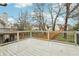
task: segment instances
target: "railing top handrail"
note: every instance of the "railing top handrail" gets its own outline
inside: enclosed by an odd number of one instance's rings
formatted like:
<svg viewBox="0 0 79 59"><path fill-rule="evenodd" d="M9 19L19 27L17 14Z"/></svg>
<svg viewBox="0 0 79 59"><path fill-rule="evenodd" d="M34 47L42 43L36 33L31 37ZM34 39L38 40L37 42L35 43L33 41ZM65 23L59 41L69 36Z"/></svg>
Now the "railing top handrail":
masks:
<svg viewBox="0 0 79 59"><path fill-rule="evenodd" d="M32 32L48 32L48 31L44 31L40 30L41 31L31 31ZM29 31L31 30L27 31L17 31L20 32L31 32ZM77 32L75 31L62 31L65 32ZM55 31L49 31L50 32L57 32Z"/></svg>
<svg viewBox="0 0 79 59"><path fill-rule="evenodd" d="M56 31L30 31L30 30L29 31L4 31L4 32L0 32L0 33L16 33L19 32L20 34L21 32L56 32ZM74 32L74 33L79 33L79 31L64 31L62 33L73 33ZM58 31L57 31L58 32Z"/></svg>
<svg viewBox="0 0 79 59"><path fill-rule="evenodd" d="M79 33L79 31L76 31L76 33Z"/></svg>

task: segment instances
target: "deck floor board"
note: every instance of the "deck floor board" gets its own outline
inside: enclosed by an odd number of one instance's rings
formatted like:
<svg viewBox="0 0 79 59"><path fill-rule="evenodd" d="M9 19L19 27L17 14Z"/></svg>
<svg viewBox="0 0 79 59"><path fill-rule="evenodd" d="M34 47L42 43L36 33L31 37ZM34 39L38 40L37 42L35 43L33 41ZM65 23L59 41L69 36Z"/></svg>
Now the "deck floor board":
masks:
<svg viewBox="0 0 79 59"><path fill-rule="evenodd" d="M79 46L72 45L59 43L52 41L44 41L33 38L30 38L28 39L14 43L3 46L0 47L0 55L3 56L47 56L60 55L79 55Z"/></svg>

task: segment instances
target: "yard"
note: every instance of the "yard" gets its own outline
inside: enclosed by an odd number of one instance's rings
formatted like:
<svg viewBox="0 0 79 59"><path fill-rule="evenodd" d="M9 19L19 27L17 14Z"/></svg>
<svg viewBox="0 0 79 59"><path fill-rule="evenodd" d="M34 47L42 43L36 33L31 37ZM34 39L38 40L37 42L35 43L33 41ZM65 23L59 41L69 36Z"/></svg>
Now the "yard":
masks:
<svg viewBox="0 0 79 59"><path fill-rule="evenodd" d="M49 40L56 40L65 42L76 43L74 42L75 36L74 37L75 32L73 31L69 32L67 32L67 38L65 40L64 35L64 33L60 34L54 39L52 39L52 34L53 34L55 33L51 32L49 34ZM33 32L32 35L32 37L41 38L43 39L41 40L48 40L48 33L46 32Z"/></svg>
<svg viewBox="0 0 79 59"><path fill-rule="evenodd" d="M75 32L71 32L70 34L68 31L67 35L67 39L64 38L64 34L60 34L57 38L57 40L64 41L72 43L74 43L75 36L74 38L74 36Z"/></svg>

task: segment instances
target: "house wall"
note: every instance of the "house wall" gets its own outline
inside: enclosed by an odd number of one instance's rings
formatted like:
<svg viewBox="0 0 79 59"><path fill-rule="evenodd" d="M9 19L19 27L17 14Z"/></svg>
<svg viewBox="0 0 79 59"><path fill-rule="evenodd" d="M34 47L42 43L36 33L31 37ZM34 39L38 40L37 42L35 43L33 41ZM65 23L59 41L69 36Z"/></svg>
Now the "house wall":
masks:
<svg viewBox="0 0 79 59"><path fill-rule="evenodd" d="M5 26L0 23L0 28L4 28Z"/></svg>
<svg viewBox="0 0 79 59"><path fill-rule="evenodd" d="M60 30L59 26L57 24L55 27L55 30Z"/></svg>
<svg viewBox="0 0 79 59"><path fill-rule="evenodd" d="M4 22L5 23L5 27L4 24L0 23L0 28L3 28L8 27L8 23L7 25L8 21L8 14L6 13L2 13L4 14L0 14L0 21Z"/></svg>

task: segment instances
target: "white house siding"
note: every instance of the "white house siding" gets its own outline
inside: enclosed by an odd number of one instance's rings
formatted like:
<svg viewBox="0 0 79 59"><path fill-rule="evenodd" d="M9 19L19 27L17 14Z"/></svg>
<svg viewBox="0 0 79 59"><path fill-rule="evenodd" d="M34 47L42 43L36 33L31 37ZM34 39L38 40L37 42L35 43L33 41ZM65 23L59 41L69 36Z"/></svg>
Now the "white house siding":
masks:
<svg viewBox="0 0 79 59"><path fill-rule="evenodd" d="M57 24L55 27L55 30L60 30L59 26Z"/></svg>
<svg viewBox="0 0 79 59"><path fill-rule="evenodd" d="M0 28L4 28L4 27L0 22Z"/></svg>
<svg viewBox="0 0 79 59"><path fill-rule="evenodd" d="M0 15L0 21L4 22L5 23L5 27L1 22L0 24L0 28L3 28L8 27L8 23L7 25L8 21L8 14L4 12L4 13Z"/></svg>

